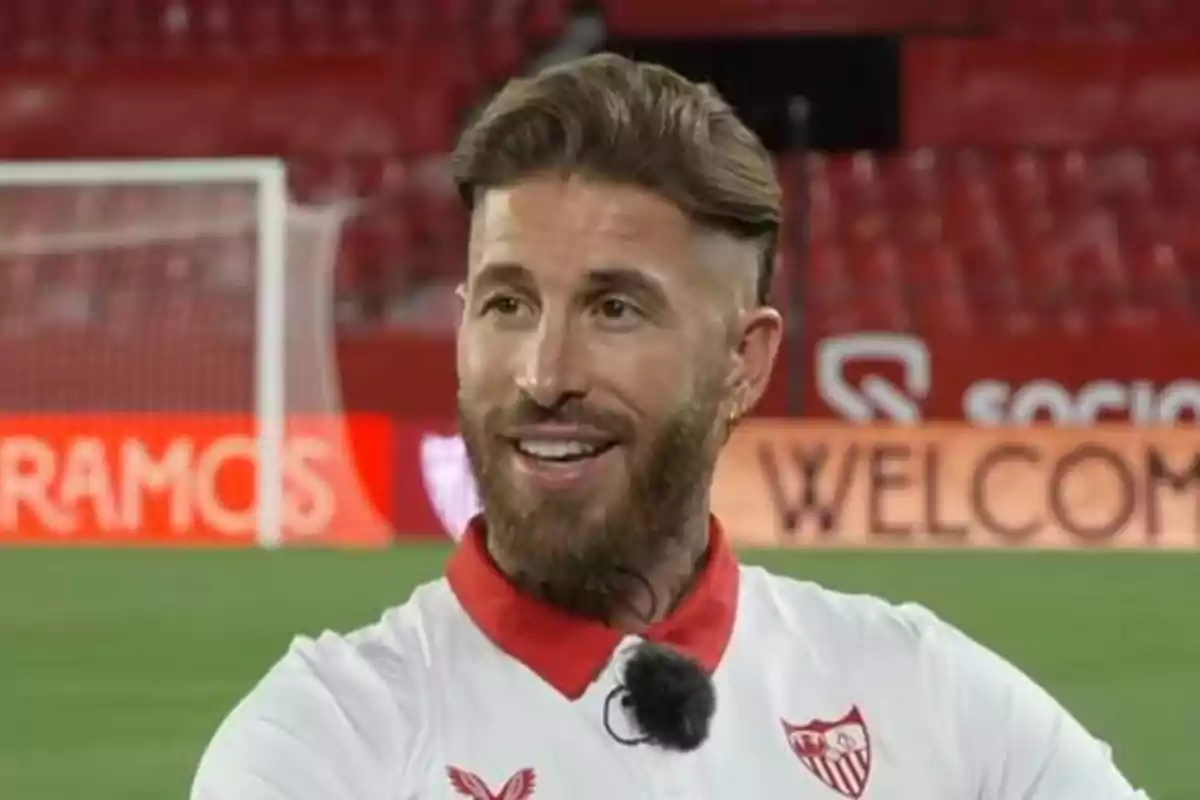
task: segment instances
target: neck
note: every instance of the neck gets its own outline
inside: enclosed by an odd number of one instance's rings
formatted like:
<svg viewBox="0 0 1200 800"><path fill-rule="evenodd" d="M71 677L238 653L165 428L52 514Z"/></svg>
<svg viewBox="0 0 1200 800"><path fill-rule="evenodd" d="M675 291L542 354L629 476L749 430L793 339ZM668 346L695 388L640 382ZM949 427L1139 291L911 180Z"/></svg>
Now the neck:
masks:
<svg viewBox="0 0 1200 800"><path fill-rule="evenodd" d="M706 511L692 519L660 550L651 563L637 564L609 570L597 569L568 581L551 580L522 564L515 553L507 553L489 536L488 548L493 560L512 582L530 594L570 612L602 621L608 626L626 633L638 634L669 615L683 598L690 592L707 561L709 540L709 519Z"/></svg>
<svg viewBox="0 0 1200 800"><path fill-rule="evenodd" d="M641 573L643 580L629 580L627 591L614 601L605 620L610 626L627 633L637 634L668 616L693 588L707 561L709 537L708 521L706 517L693 525L689 525L683 536L676 540L656 563L645 568Z"/></svg>

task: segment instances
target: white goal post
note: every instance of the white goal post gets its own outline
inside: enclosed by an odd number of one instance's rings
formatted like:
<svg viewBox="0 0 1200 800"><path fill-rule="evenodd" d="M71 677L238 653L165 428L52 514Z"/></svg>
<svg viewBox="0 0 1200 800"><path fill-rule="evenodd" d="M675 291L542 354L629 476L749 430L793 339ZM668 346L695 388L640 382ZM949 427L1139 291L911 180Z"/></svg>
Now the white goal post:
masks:
<svg viewBox="0 0 1200 800"><path fill-rule="evenodd" d="M253 295L253 341L245 344L252 349L253 372L244 388L231 387L227 393L251 392L258 450L257 489L257 537L263 547L276 547L284 540L284 468L281 462L288 415L288 384L289 224L320 218L323 240L322 271L331 272L340 220L319 212L290 209L285 164L278 159L242 159L119 161L0 162L0 260L19 266L22 260L92 252L134 244L190 241L253 240L253 275L244 295ZM100 367L89 385L84 378L70 400L57 385L34 397L20 385L20 373L9 379L18 408L39 413L41 402L56 404L58 410L87 409L86 391L122 395L115 403L127 407L133 400L100 384L105 375ZM18 290L24 280L14 266L11 319L27 314L20 304L30 302ZM330 290L324 285L303 303L319 309L330 301ZM124 216L108 207L122 199L140 205ZM37 219L39 202L59 209ZM213 278L191 271L185 281L206 282ZM158 337L154 329L139 330L135 322L133 336ZM40 317L26 324L41 330L48 324ZM160 212L163 204L182 206L172 214ZM143 411L156 411L153 398L145 398ZM328 380L332 365L324 364L321 379ZM119 296L105 312L119 312ZM187 211L187 203L199 203L201 211ZM69 305L60 304L52 309L51 318ZM151 362L142 367L148 374L158 368ZM325 342L327 358L332 358L332 342ZM322 285L332 281L329 275L322 276ZM166 410L179 410L179 400ZM153 267L143 277L154 278ZM106 269L85 263L83 268Z"/></svg>

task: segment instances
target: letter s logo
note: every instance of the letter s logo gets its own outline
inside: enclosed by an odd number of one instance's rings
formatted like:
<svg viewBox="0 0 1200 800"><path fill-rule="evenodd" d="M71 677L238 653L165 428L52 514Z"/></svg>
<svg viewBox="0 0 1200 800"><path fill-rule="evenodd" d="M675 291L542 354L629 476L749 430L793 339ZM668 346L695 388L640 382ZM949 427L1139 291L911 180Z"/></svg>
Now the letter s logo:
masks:
<svg viewBox="0 0 1200 800"><path fill-rule="evenodd" d="M422 436L420 447L420 458L421 470L427 496L434 511L449 536L456 541L461 538L470 520L480 509L476 484L466 451L465 444L460 436L445 436L431 434Z"/></svg>
<svg viewBox="0 0 1200 800"><path fill-rule="evenodd" d="M817 346L816 382L820 397L844 418L853 422L868 422L880 418L910 424L921 422L922 414L917 401L928 395L932 381L931 355L922 339L909 335L890 333L856 333L822 339ZM903 388L876 374L866 374L859 387L851 386L846 377L846 367L854 361L887 361L902 365L905 375Z"/></svg>

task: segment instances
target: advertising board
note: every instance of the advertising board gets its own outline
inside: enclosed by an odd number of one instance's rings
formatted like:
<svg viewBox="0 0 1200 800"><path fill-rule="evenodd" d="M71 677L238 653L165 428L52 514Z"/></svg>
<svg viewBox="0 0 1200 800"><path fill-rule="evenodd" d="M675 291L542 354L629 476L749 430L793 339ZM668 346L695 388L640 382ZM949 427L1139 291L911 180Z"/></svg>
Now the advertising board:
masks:
<svg viewBox="0 0 1200 800"><path fill-rule="evenodd" d="M1138 429L1127 426L1103 426L1092 429L1037 428L983 429L951 424L916 427L855 426L776 420L751 420L734 433L719 462L714 484L713 507L739 545L761 546L925 548L1145 549L1200 550L1200 429Z"/></svg>
<svg viewBox="0 0 1200 800"><path fill-rule="evenodd" d="M0 544L134 546L250 547L259 544L257 477L261 464L253 415L76 414L0 418ZM389 544L395 474L392 422L383 416L292 418L286 425L281 458L283 543L368 547Z"/></svg>
<svg viewBox="0 0 1200 800"><path fill-rule="evenodd" d="M1080 338L1053 336L1019 338L908 334L864 331L819 339L814 345L809 415L857 422L884 421L912 424L926 420L962 420L982 426L1024 425L1037 421L1077 427L1103 422L1124 422L1139 426L1159 426L1196 421L1200 414L1200 381L1196 369L1195 347L1188 338L1167 339L1129 334Z"/></svg>
<svg viewBox="0 0 1200 800"><path fill-rule="evenodd" d="M722 453L713 482L713 507L738 545L801 547L1111 549L1200 550L1200 428L1141 428L1110 424L1092 428L1026 427L979 428L959 423L884 426L752 418L737 429ZM256 485L259 458L253 417L200 415L71 415L0 419L0 544L115 546L255 547L259 544ZM456 538L480 505L465 448L449 422L396 422L384 417L357 415L347 418L293 418L287 426L282 457L283 544L376 548L397 541Z"/></svg>

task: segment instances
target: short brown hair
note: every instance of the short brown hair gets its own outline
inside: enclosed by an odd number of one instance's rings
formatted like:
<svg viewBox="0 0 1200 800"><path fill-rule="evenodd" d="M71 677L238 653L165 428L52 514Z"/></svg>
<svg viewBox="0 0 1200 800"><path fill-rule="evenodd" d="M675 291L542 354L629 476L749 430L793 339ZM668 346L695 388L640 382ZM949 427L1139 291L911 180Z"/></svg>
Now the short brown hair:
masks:
<svg viewBox="0 0 1200 800"><path fill-rule="evenodd" d="M761 243L762 255L757 288L758 302L767 302L781 220L781 191L768 150L711 85L694 83L668 68L605 53L552 66L528 78L516 78L507 84L464 132L450 161L454 178L468 209L473 207L481 191L508 185L539 172L560 171L631 184L654 192L675 204L698 225Z"/></svg>

